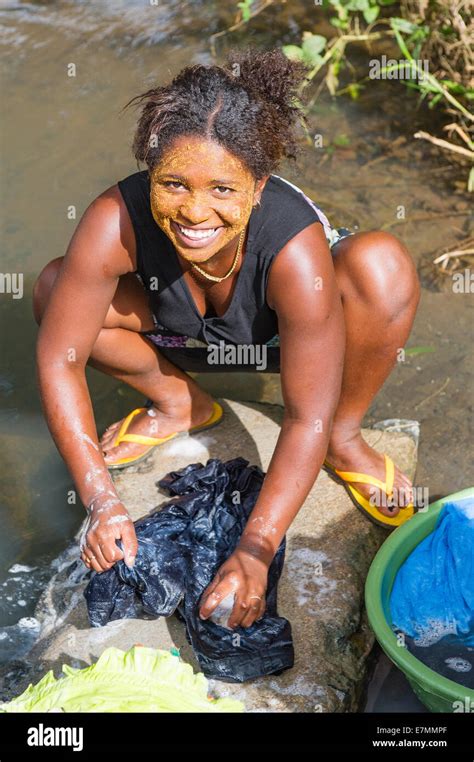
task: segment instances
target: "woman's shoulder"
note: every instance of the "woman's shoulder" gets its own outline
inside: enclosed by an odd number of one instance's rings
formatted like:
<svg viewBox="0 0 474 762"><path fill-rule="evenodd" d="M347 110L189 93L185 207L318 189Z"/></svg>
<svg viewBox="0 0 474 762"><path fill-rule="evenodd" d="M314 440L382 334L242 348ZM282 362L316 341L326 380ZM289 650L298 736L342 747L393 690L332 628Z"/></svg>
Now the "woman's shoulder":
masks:
<svg viewBox="0 0 474 762"><path fill-rule="evenodd" d="M323 211L309 195L301 188L297 185L283 177L278 175L272 174L267 182L270 194L275 202L281 207L282 202L288 203L293 211L296 209L306 216L315 221L319 220L323 224L324 230L331 229L329 221Z"/></svg>
<svg viewBox="0 0 474 762"><path fill-rule="evenodd" d="M276 253L295 236L305 228L314 223L319 221L324 227L326 219L312 200L300 188L280 176L272 174L267 181L261 199L261 205L255 215L255 237L265 251L270 254Z"/></svg>
<svg viewBox="0 0 474 762"><path fill-rule="evenodd" d="M293 202L297 205L303 205L303 209L307 206L314 209L316 206L315 202L298 186L282 176L274 174L271 174L266 184L265 189L269 194L275 198L284 198L289 201Z"/></svg>
<svg viewBox="0 0 474 762"><path fill-rule="evenodd" d="M114 250L118 259L122 262L128 272L136 270L136 238L133 224L126 204L119 188L119 183L115 184L107 188L94 199L89 206L84 216L88 218L88 225L93 224L97 232L103 232L114 245Z"/></svg>

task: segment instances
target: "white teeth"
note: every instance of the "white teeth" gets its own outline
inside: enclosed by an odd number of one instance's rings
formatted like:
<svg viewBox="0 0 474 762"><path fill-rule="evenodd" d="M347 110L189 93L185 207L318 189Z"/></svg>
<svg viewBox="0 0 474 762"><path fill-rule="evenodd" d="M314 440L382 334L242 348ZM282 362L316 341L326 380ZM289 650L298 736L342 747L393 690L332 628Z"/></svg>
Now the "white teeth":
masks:
<svg viewBox="0 0 474 762"><path fill-rule="evenodd" d="M217 229L199 230L195 230L184 227L178 224L180 231L187 237L191 239L196 240L206 239L212 237L215 233Z"/></svg>

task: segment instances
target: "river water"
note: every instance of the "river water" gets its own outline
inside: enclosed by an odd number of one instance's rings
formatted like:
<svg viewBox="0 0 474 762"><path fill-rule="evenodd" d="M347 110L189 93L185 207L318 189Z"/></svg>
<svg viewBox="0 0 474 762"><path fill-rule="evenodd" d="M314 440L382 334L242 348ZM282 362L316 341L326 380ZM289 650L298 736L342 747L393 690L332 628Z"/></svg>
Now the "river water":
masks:
<svg viewBox="0 0 474 762"><path fill-rule="evenodd" d="M67 501L73 484L43 421L35 380L34 349L37 330L31 311L31 288L40 270L50 259L63 255L80 215L95 196L137 169L130 148L136 115L119 111L132 96L165 82L188 63L212 63L210 35L233 23L233 4L203 0L162 0L156 5L144 0L48 0L29 2L0 2L0 39L4 112L1 133L2 181L2 270L23 276L23 295L1 294L0 428L2 447L0 471L0 645L7 660L26 649L35 632L31 618L38 595L51 571L50 564L78 530L84 514L83 506ZM430 501L474 483L469 451L472 367L468 352L473 338L465 295L453 293L449 279L439 277L430 262L443 244L452 248L469 233L468 200L458 173L431 145L410 138L417 129L430 130L436 117L398 82L373 82L357 102L344 97L333 100L324 89L310 115L311 134L322 134L327 151L307 146L297 166L282 166L278 172L304 189L326 213L333 224L362 230L385 228L402 237L417 262L423 285L423 299L409 345L430 345L434 351L407 359L404 367L396 369L369 410L365 425L386 417L417 418L421 423L422 439L417 483L430 486ZM300 40L301 31L322 22L321 11L295 0L271 7L255 18L248 28L219 39L218 56L232 44L252 44L267 48ZM143 401L135 392L91 369L86 369L99 433ZM203 384L212 392L229 398L281 402L278 377L234 374L203 377ZM406 208L406 218L400 222L395 213L400 204ZM67 206L76 206L77 220L68 219ZM75 64L76 77L67 76L69 64ZM447 391L438 392L448 377Z"/></svg>

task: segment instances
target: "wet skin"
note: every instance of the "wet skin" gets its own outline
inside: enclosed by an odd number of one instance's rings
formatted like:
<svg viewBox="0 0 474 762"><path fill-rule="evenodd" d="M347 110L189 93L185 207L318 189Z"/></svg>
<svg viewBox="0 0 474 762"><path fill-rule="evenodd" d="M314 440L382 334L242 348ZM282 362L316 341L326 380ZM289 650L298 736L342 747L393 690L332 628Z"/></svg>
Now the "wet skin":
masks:
<svg viewBox="0 0 474 762"><path fill-rule="evenodd" d="M281 349L281 380L285 411L283 424L261 493L239 544L202 596L200 614L205 617L233 590L237 596L230 624L248 626L264 613L267 570L282 539L309 492L325 457L339 469L364 472L385 480L384 458L365 443L359 431L368 407L396 363L397 351L408 339L419 298L419 286L415 268L406 248L392 235L378 232L360 233L340 241L332 258L321 225L314 223L292 239L275 257L268 280L267 301L278 314ZM189 377L166 360L139 332L154 329L145 291L131 273L137 268L133 227L117 185L97 198L84 214L65 256L48 264L34 285L35 317L41 324L37 349L40 387L47 421L86 506L96 496L82 557L96 571L108 570L121 555L114 538L122 538L127 556L136 553L136 539L125 506L106 493L113 488L105 463L144 452L147 448L134 442L112 446L121 420L109 427L96 450L85 437L98 444L84 372L86 363L119 379L154 401L154 409L135 418L128 432L160 437L205 421L212 411L212 399ZM198 310L204 315L210 305L218 315L226 312L241 265L242 257L231 277L221 283L210 283L191 268L192 260L212 274L223 275L231 267L240 234L262 192L267 177L258 183L244 165L221 146L193 136L177 139L151 174L151 206L154 219L172 240ZM219 231L208 241L188 241L178 226ZM396 468L394 486L400 491L400 507L410 501L410 480ZM70 346L76 348L76 363L64 359ZM355 484L361 493L370 498L370 485ZM380 513L394 517L399 511L380 506ZM323 289L314 289L315 278L323 278Z"/></svg>

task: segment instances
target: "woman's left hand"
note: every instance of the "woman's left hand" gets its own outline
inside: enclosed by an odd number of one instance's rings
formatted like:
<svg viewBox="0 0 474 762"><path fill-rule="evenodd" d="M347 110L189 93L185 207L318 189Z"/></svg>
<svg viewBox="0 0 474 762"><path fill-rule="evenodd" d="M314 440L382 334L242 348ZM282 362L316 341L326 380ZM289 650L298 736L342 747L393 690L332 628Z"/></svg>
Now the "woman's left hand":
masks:
<svg viewBox="0 0 474 762"><path fill-rule="evenodd" d="M235 601L233 609L228 621L228 627L233 628L238 626L249 627L258 619L262 617L266 608L265 593L267 588L268 574L268 567L266 563L246 551L237 548L220 568L212 582L205 590L201 598L199 614L202 619L207 619L222 600L230 594L235 593Z"/></svg>

